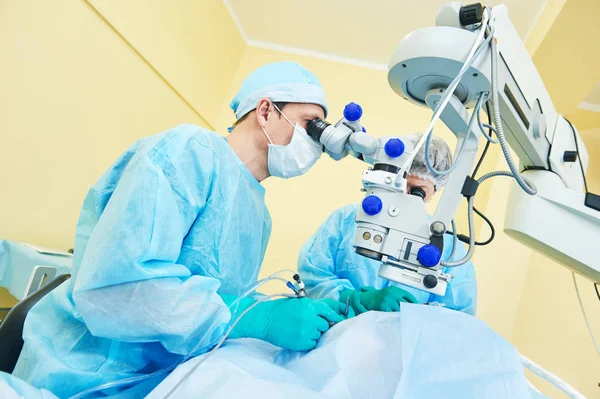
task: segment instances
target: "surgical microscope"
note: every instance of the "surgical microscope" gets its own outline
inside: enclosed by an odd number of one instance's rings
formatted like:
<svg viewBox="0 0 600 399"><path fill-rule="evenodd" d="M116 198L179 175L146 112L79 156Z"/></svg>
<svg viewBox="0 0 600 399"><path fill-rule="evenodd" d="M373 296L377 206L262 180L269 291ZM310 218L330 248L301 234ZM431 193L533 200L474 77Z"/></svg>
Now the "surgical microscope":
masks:
<svg viewBox="0 0 600 399"><path fill-rule="evenodd" d="M362 109L354 102L345 107L343 118L333 126L319 118L310 122L307 131L333 159L340 160L349 154L372 165L361 177L365 195L356 217L357 225L353 244L357 253L381 262L378 276L438 295L443 296L452 274L444 271L466 263L473 254L475 238L473 215L473 201L479 184L492 177L507 176L515 180L508 195L504 231L512 238L552 258L574 271L596 282L600 282L600 260L592 249L600 240L600 196L587 192L585 177L589 155L575 127L557 112L538 72L508 15L507 6L499 5L492 8L478 3L464 6L459 3L450 3L440 7L435 26L416 30L408 35L399 43L388 67L388 82L395 92L409 102L432 109L433 117L422 138L416 146L396 138L375 138L366 133L360 123ZM415 154L424 146L427 159L429 141L434 125L438 120L442 121L457 138L452 167L447 171L430 170L435 174L448 173L450 178L432 218L427 215L421 192L407 193L407 174ZM466 256L456 262L443 261L444 235L448 232L463 196L468 200L469 249ZM500 146L509 170L492 172L477 179L471 177L481 140L488 140ZM482 124L480 115L485 102L492 121L494 126ZM496 139L486 133L486 129L495 132ZM519 165L512 158L513 151L519 159Z"/></svg>

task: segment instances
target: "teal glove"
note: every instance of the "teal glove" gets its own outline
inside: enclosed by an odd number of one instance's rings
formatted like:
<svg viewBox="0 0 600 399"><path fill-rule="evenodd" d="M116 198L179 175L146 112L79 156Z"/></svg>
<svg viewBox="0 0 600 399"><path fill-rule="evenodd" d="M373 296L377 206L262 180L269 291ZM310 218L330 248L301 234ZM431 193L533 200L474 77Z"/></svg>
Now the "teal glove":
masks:
<svg viewBox="0 0 600 399"><path fill-rule="evenodd" d="M344 303L331 299L320 299L320 301L326 304L339 315L345 319L349 319L356 316L356 315L352 307L348 306Z"/></svg>
<svg viewBox="0 0 600 399"><path fill-rule="evenodd" d="M289 298L262 302L257 305L241 318L232 331L229 338L256 338L266 341L283 348L298 351L307 351L315 348L322 333L330 329L330 323L334 324L343 321L344 317L332 309L328 304L323 301L306 298ZM250 299L241 299L235 318L256 301ZM236 298L223 296L225 303L231 305ZM340 304L338 309L343 309L344 305Z"/></svg>
<svg viewBox="0 0 600 399"><path fill-rule="evenodd" d="M389 312L400 311L400 302L417 303L417 299L410 293L396 286L391 286L386 288L378 290L372 287L363 287L360 291L356 290L345 290L340 293L340 302L347 304L353 308L357 315L371 310L378 311Z"/></svg>

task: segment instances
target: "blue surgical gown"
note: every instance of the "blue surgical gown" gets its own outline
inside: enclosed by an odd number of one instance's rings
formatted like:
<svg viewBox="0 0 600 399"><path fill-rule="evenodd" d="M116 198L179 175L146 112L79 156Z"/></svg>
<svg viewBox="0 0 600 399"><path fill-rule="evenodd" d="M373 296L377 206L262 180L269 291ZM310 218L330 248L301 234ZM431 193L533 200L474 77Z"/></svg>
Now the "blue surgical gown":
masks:
<svg viewBox="0 0 600 399"><path fill-rule="evenodd" d="M192 125L181 125L166 132L140 140L124 153L89 191L84 201L76 231L75 253L72 278L40 301L29 313L24 328L24 347L14 374L38 387L47 389L60 397L67 397L100 384L159 370L182 360L186 355L204 353L222 336L230 319L230 313L219 294L242 295L257 278L271 230L271 220L264 201L265 191L221 136ZM141 397L159 383L161 379L146 382L120 392L123 397Z"/></svg>
<svg viewBox="0 0 600 399"><path fill-rule="evenodd" d="M444 305L448 308L474 315L476 310L477 290L475 271L471 262L454 268L446 268L445 272L451 273L454 277L450 282L443 297L438 296L378 277L380 262L358 255L352 245L356 225L355 221L358 205L349 205L335 211L310 239L303 246L298 259L298 272L306 284L308 294L316 298L326 298L339 299L340 292L344 290L358 290L365 285L381 289L394 284L413 294L420 303L436 302ZM448 260L452 247L452 236L445 235L442 260ZM459 243L451 260L460 260L466 253L464 246Z"/></svg>

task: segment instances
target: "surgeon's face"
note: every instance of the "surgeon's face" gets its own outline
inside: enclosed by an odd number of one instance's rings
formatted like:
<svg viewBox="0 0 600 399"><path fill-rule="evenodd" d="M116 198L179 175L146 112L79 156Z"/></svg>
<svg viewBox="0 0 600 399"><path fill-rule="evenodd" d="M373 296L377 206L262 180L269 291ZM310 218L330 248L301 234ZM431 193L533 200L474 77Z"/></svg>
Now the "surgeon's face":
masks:
<svg viewBox="0 0 600 399"><path fill-rule="evenodd" d="M316 118L324 119L324 111L322 107L314 104L298 103L288 103L281 111L289 120L294 125L297 123L305 129L310 121ZM295 128L281 115L277 109L273 106L273 110L274 114L269 119L269 125L267 130L274 144L282 145L284 146L290 143Z"/></svg>
<svg viewBox="0 0 600 399"><path fill-rule="evenodd" d="M435 193L435 189L434 185L431 181L420 178L412 175L408 175L407 180L407 187L409 193L413 193L413 190L417 191L418 190L422 190L426 196L422 199L426 204L432 198Z"/></svg>

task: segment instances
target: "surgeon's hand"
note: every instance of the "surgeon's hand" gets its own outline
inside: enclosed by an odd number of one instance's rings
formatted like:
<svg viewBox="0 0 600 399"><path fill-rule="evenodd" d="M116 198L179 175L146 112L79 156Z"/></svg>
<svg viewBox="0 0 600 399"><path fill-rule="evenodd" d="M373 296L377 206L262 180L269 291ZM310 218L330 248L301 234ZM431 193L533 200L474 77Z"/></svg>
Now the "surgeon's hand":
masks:
<svg viewBox="0 0 600 399"><path fill-rule="evenodd" d="M283 348L298 351L307 351L315 348L322 334L330 328L330 323L334 324L343 321L344 317L337 313L326 303L322 300L315 300L308 298L289 298L262 302L250 310L238 323L231 333L229 338L240 338L244 337L261 339Z"/></svg>
<svg viewBox="0 0 600 399"><path fill-rule="evenodd" d="M417 303L417 299L409 292L395 286L391 286L386 288L378 290L372 287L363 287L360 291L356 290L349 290L343 291L340 295L340 302L349 304L354 310L356 314L360 314L370 310L388 312L400 311L400 302Z"/></svg>
<svg viewBox="0 0 600 399"><path fill-rule="evenodd" d="M352 307L348 306L344 303L331 299L319 299L323 302L329 306L332 310L345 319L348 319L356 316L356 315Z"/></svg>

